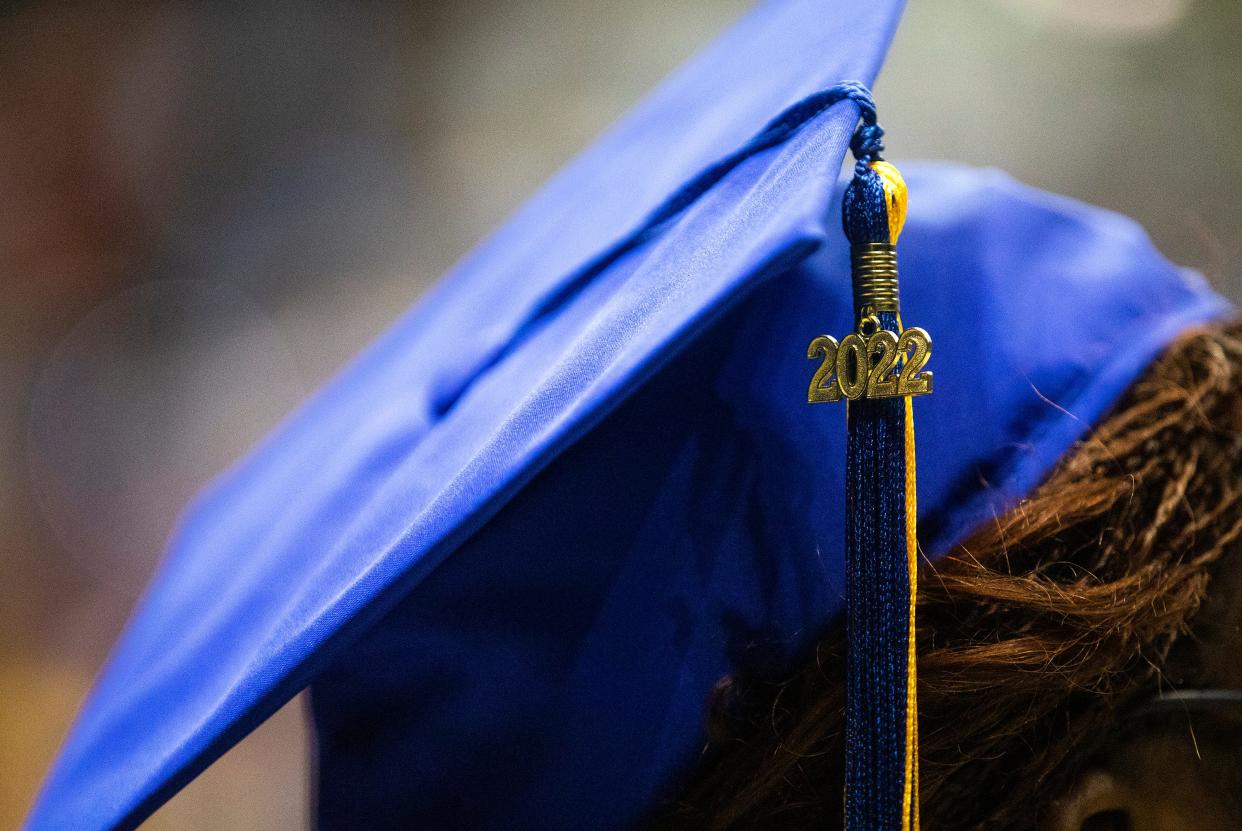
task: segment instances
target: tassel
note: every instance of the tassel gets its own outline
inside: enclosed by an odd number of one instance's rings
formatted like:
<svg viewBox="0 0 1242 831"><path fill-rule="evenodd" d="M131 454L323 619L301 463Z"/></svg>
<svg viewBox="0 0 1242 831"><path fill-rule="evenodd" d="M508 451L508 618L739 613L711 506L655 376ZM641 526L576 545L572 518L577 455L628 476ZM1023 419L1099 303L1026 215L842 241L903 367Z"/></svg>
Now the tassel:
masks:
<svg viewBox="0 0 1242 831"><path fill-rule="evenodd" d="M856 158L855 173L843 197L843 226L850 243L856 330L839 343L825 335L812 340L807 357L825 357L807 395L811 402L847 399L846 520L847 608L846 831L918 831L917 711L914 642L914 608L917 564L915 468L912 396L931 393L932 373L922 370L930 355L930 339L922 329L903 330L900 315L895 246L906 216L906 186L896 168L881 159L883 133L869 98L859 102L862 120L850 146Z"/></svg>

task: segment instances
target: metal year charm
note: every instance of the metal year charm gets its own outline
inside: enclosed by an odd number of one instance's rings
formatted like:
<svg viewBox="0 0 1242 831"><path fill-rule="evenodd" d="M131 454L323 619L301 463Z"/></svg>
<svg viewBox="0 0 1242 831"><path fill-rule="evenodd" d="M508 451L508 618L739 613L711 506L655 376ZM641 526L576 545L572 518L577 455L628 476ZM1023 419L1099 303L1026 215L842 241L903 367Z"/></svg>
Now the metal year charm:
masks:
<svg viewBox="0 0 1242 831"><path fill-rule="evenodd" d="M932 352L931 336L920 327L905 328L900 334L881 328L879 320L868 308L856 331L844 337L840 342L828 335L820 335L811 341L807 349L807 358L821 361L808 386L807 399L809 403L837 402L842 399L881 398L926 395L933 391L933 373L925 369Z"/></svg>

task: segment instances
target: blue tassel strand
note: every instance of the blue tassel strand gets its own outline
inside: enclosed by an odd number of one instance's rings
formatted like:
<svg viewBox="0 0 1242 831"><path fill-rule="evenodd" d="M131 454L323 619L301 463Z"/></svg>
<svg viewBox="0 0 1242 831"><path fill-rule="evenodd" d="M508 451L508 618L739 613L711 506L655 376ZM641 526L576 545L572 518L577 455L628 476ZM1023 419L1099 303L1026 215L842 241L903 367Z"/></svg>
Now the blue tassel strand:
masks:
<svg viewBox="0 0 1242 831"><path fill-rule="evenodd" d="M846 730L846 831L907 831L917 827L917 782L917 762L911 757L917 749L911 713L913 674L910 658L910 635L912 627L912 576L907 525L907 441L912 459L912 432L907 434L908 400L896 398L862 398L848 402L846 559L847 563L847 601L848 663ZM874 163L881 161L883 131L876 122L875 106L860 106L862 121L851 144L856 161L854 176L843 196L843 226L851 245L896 242L893 221L904 219L904 191L900 194L902 217L889 217L894 195ZM896 311L877 311L878 327L900 334L902 328Z"/></svg>

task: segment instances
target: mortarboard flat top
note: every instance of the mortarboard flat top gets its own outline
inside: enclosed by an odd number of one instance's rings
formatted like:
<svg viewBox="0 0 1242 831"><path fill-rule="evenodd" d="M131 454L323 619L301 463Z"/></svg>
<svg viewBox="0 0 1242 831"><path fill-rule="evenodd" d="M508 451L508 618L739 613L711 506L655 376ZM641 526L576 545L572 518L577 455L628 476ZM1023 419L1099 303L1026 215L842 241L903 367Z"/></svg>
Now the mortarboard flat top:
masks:
<svg viewBox="0 0 1242 831"><path fill-rule="evenodd" d="M693 759L701 740L702 707L714 681L729 670L793 658L841 607L842 429L805 411L807 338L850 325L848 258L836 219L837 175L857 114L852 104L805 113L786 141L741 160L668 222L618 247L667 196L803 98L849 77L872 81L895 25L900 3L771 2L762 6L669 81L553 181L376 344L194 504L74 729L28 822L31 829L132 827L300 689L312 683L321 758L321 827L623 827L634 822ZM1185 327L1227 312L1200 281L1163 261L1132 222L1024 188L997 174L933 166L911 172L911 214L902 243L905 305L937 338L937 395L920 403L920 497L927 549L934 554L1030 489L1167 342ZM997 344L979 376L971 376L979 343Z"/></svg>

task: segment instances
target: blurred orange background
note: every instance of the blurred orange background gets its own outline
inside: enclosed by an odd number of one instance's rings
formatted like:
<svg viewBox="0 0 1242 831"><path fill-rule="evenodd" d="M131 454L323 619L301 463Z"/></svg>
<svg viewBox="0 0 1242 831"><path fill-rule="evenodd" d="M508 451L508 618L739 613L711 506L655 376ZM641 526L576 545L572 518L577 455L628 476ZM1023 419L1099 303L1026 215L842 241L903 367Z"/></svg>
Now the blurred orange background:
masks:
<svg viewBox="0 0 1242 831"><path fill-rule="evenodd" d="M144 584L184 501L374 336L569 157L750 5L740 0L533 0L394 3L277 0L261 4L0 2L0 666L0 828L18 827L77 709ZM909 9L875 93L895 162L926 156L999 166L1032 184L1120 210L1141 220L1170 258L1202 270L1234 300L1242 299L1242 93L1242 6L1229 0L922 0ZM284 829L310 826L310 743L300 701L294 701L164 808L145 827L175 829Z"/></svg>

